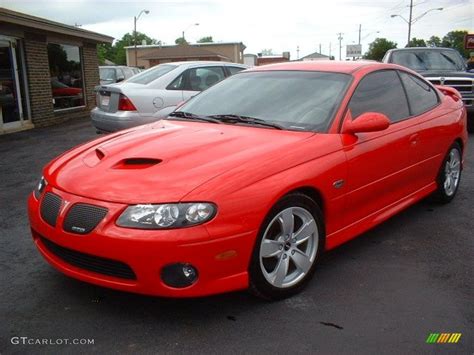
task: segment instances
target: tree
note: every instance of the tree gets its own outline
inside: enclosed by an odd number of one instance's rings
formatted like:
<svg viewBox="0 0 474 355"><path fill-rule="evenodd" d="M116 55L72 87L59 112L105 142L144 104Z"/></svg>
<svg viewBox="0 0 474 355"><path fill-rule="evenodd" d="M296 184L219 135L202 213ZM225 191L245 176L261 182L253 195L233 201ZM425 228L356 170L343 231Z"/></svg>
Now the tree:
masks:
<svg viewBox="0 0 474 355"><path fill-rule="evenodd" d="M468 31L464 31L459 30L455 31L451 31L446 34L443 38L441 43L442 47L447 47L452 48L458 50L461 55L465 58L469 58L469 50L464 49L464 38L468 33Z"/></svg>
<svg viewBox="0 0 474 355"><path fill-rule="evenodd" d="M422 39L418 39L414 37L415 38L412 38L407 46L408 47L425 47L427 46L425 41Z"/></svg>
<svg viewBox="0 0 474 355"><path fill-rule="evenodd" d="M111 54L114 56L111 58L105 58L111 60L118 65L126 65L126 57L125 46L133 46L135 43L135 36L133 36L133 33L126 33L121 39L116 41L113 46L114 48ZM161 41L148 37L147 35L137 31L136 36L136 44L141 45L144 41L147 45L156 44L161 44Z"/></svg>
<svg viewBox="0 0 474 355"><path fill-rule="evenodd" d="M441 47L441 39L437 36L431 36L426 42L426 44L430 47Z"/></svg>
<svg viewBox="0 0 474 355"><path fill-rule="evenodd" d="M106 59L111 60L115 57L115 50L111 43L107 43L105 44L98 44L97 46L97 50L99 62L100 66L104 64Z"/></svg>
<svg viewBox="0 0 474 355"><path fill-rule="evenodd" d="M175 44L179 45L188 44L188 42L184 39L186 38L180 37L175 40Z"/></svg>
<svg viewBox="0 0 474 355"><path fill-rule="evenodd" d="M213 37L211 36L205 36L207 37L203 37L198 40L197 43L212 43L213 41Z"/></svg>
<svg viewBox="0 0 474 355"><path fill-rule="evenodd" d="M274 55L273 50L271 49L262 49L261 54L263 56L269 56Z"/></svg>
<svg viewBox="0 0 474 355"><path fill-rule="evenodd" d="M391 49L397 48L397 43L390 41L385 38L376 38L369 46L369 50L365 53L364 58L365 59L375 60L380 61L388 50Z"/></svg>

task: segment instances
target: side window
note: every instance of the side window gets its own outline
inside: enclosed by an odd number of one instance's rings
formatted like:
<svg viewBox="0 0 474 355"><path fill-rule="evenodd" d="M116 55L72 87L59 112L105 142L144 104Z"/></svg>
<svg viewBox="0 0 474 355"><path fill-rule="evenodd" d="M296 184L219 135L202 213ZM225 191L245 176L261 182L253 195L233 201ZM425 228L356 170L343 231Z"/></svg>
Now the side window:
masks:
<svg viewBox="0 0 474 355"><path fill-rule="evenodd" d="M127 79L134 75L133 71L130 68L126 67L127 68L123 68L123 70L125 74L125 76Z"/></svg>
<svg viewBox="0 0 474 355"><path fill-rule="evenodd" d="M167 88L165 89L170 90L183 90L184 82L184 78L187 73L187 71L185 71L169 84Z"/></svg>
<svg viewBox="0 0 474 355"><path fill-rule="evenodd" d="M410 116L408 105L405 93L399 78L396 72L392 70L384 70L369 74L361 80L353 95L349 104L353 119L366 112L377 112L385 114L389 118L392 123L402 120Z"/></svg>
<svg viewBox="0 0 474 355"><path fill-rule="evenodd" d="M229 69L230 75L233 75L245 69L246 68L236 67L227 66L228 71Z"/></svg>
<svg viewBox="0 0 474 355"><path fill-rule="evenodd" d="M436 93L432 87L418 78L408 73L399 71L402 81L407 93L408 99L412 113L412 115L418 115L427 111L432 108L438 104L438 97Z"/></svg>
<svg viewBox="0 0 474 355"><path fill-rule="evenodd" d="M188 79L183 90L196 91L202 91L206 89L220 81L225 78L223 67L203 67L201 68L193 68L188 70Z"/></svg>
<svg viewBox="0 0 474 355"><path fill-rule="evenodd" d="M116 71L116 75L117 81L120 81L125 79L125 76L121 68L117 68Z"/></svg>

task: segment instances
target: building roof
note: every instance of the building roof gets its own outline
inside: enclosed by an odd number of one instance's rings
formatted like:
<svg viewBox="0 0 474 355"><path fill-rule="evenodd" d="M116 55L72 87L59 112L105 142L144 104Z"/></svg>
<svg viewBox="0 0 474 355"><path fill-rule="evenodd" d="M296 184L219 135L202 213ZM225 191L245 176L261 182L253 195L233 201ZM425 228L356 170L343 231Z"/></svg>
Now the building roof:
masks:
<svg viewBox="0 0 474 355"><path fill-rule="evenodd" d="M140 59L148 60L153 59L170 59L183 58L216 57L228 60L231 59L208 50L190 45L176 45L174 46L165 46L157 48L152 52L139 56Z"/></svg>
<svg viewBox="0 0 474 355"><path fill-rule="evenodd" d="M76 27L38 17L14 11L0 7L0 20L1 22L45 31L78 37L90 40L95 42L108 43L113 43L114 38L109 36L86 30Z"/></svg>
<svg viewBox="0 0 474 355"><path fill-rule="evenodd" d="M204 43L190 43L189 46L197 47L206 46L211 46L230 45L241 45L245 50L246 46L241 42L206 42ZM173 44L175 45L137 45L136 47L139 48L139 49L144 48L159 48L176 47L177 45ZM135 47L135 46L126 46L125 49L134 49Z"/></svg>
<svg viewBox="0 0 474 355"><path fill-rule="evenodd" d="M325 55L322 54L318 52L314 52L299 59L299 60L310 59L318 59L329 58L329 56Z"/></svg>

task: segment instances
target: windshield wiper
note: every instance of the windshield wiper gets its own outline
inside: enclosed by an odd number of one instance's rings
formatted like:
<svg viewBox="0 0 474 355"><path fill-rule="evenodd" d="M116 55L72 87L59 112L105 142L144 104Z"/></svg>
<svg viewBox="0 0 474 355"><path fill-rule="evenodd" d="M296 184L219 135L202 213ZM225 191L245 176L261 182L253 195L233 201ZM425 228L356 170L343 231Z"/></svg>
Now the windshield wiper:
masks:
<svg viewBox="0 0 474 355"><path fill-rule="evenodd" d="M456 70L460 70L457 63L451 58L447 55L441 52L440 53L441 57L442 56L451 63L453 64Z"/></svg>
<svg viewBox="0 0 474 355"><path fill-rule="evenodd" d="M422 57L417 54L418 53L413 53L413 55L417 58L420 63L421 64L423 65L425 70L428 70L428 67L427 67L425 62Z"/></svg>
<svg viewBox="0 0 474 355"><path fill-rule="evenodd" d="M263 119L253 117L245 116L234 114L219 114L215 115L210 115L209 117L223 122L234 123L239 123L252 124L275 128L281 130L285 129L285 127L281 125L275 123L269 122Z"/></svg>
<svg viewBox="0 0 474 355"><path fill-rule="evenodd" d="M182 118L195 120L199 120L201 121L215 123L219 124L223 123L219 120L211 117L196 115L188 112L180 111L174 111L167 116L171 117Z"/></svg>

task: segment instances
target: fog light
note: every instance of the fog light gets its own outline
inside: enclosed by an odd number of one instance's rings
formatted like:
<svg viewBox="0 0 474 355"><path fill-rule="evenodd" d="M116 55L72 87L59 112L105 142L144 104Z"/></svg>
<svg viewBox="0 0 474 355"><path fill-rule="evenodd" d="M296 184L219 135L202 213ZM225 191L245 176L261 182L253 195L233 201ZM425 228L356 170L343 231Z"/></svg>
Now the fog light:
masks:
<svg viewBox="0 0 474 355"><path fill-rule="evenodd" d="M182 288L187 287L191 285L197 281L198 275L197 269L190 264L186 263L178 263L165 266L161 271L161 277L164 283L169 286L177 288Z"/></svg>

